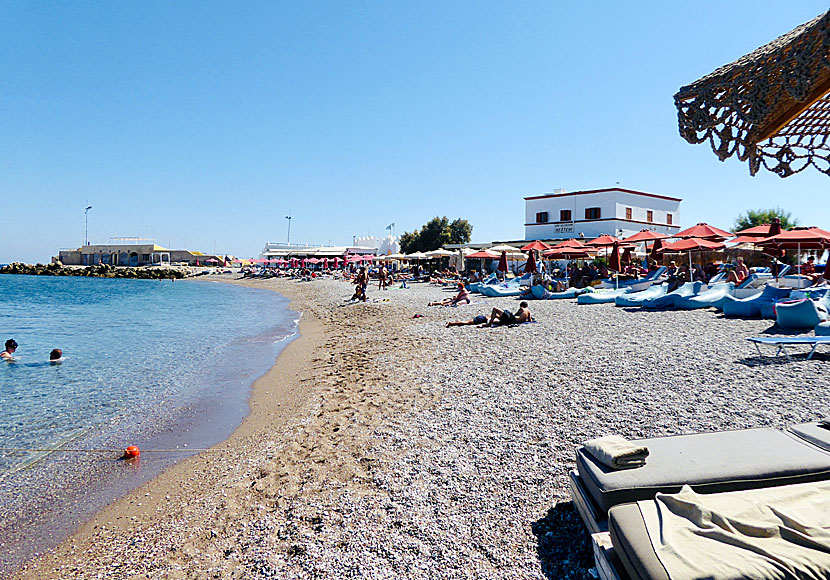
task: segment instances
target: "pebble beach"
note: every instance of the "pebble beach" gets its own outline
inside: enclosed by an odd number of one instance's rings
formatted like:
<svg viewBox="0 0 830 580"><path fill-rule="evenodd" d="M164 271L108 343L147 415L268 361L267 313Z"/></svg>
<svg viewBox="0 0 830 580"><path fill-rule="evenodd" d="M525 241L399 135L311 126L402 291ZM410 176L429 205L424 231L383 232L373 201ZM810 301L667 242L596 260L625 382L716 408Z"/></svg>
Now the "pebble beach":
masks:
<svg viewBox="0 0 830 580"><path fill-rule="evenodd" d="M474 296L472 305L427 308L426 303L451 296L454 289L419 283L382 291L370 284L368 303L346 303L353 290L348 281L269 279L232 282L282 292L302 314L301 337L287 346L272 369L253 386L250 415L229 440L179 464L96 515L72 537L19 569L13 578L213 578L532 579L596 579L590 540L569 498L568 473L574 466L574 448L584 440L612 433L632 438L766 426L779 427L830 416L830 352L819 351L811 361L801 353L791 359L760 356L746 338L780 333L771 320L728 319L712 310L643 312L607 304L579 306L575 300L529 301L536 323L500 328L445 327L446 322L487 314L494 307L516 310L518 299Z"/></svg>

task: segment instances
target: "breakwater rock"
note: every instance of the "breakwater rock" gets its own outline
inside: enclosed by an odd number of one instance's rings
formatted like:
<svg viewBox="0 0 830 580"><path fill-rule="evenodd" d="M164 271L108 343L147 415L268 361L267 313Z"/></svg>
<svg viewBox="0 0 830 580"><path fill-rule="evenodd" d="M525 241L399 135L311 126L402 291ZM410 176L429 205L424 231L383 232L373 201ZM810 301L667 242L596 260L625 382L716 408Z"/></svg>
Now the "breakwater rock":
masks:
<svg viewBox="0 0 830 580"><path fill-rule="evenodd" d="M0 268L0 274L42 275L63 276L78 276L112 278L147 279L180 279L186 277L186 272L179 269L163 267L119 267L101 264L90 266L65 266L59 262L52 263L48 265L38 264L33 265L16 262Z"/></svg>

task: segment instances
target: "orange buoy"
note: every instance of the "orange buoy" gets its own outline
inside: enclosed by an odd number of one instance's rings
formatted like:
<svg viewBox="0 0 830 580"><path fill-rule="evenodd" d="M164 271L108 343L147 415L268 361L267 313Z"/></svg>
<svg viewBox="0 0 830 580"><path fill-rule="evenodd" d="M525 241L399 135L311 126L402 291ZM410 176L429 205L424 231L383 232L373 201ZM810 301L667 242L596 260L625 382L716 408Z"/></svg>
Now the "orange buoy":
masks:
<svg viewBox="0 0 830 580"><path fill-rule="evenodd" d="M123 459L129 459L138 458L140 455L140 451L139 447L134 445L129 445L124 451Z"/></svg>

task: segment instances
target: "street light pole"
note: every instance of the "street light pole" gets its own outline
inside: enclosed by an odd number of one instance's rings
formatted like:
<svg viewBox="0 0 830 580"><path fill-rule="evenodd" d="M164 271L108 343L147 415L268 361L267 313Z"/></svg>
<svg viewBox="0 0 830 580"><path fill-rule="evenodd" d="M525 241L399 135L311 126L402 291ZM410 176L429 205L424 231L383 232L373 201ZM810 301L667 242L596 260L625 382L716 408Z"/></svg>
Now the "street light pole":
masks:
<svg viewBox="0 0 830 580"><path fill-rule="evenodd" d="M290 214L284 217L288 220L288 226L287 243L290 247L290 232L291 220L292 218Z"/></svg>
<svg viewBox="0 0 830 580"><path fill-rule="evenodd" d="M84 246L88 245L88 212L92 209L92 205L88 205L85 209L85 233Z"/></svg>

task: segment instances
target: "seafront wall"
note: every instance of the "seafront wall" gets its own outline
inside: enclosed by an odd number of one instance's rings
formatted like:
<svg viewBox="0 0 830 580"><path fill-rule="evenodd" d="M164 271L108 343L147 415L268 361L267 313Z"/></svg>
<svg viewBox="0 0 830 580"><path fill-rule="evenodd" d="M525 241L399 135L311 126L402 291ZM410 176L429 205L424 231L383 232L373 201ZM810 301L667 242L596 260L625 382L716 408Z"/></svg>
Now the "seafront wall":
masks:
<svg viewBox="0 0 830 580"><path fill-rule="evenodd" d="M194 275L187 270L169 267L117 267L103 264L83 267L64 266L59 261L48 265L38 264L33 265L16 262L0 268L0 274L40 275L61 276L77 276L113 278L148 279L179 279Z"/></svg>

